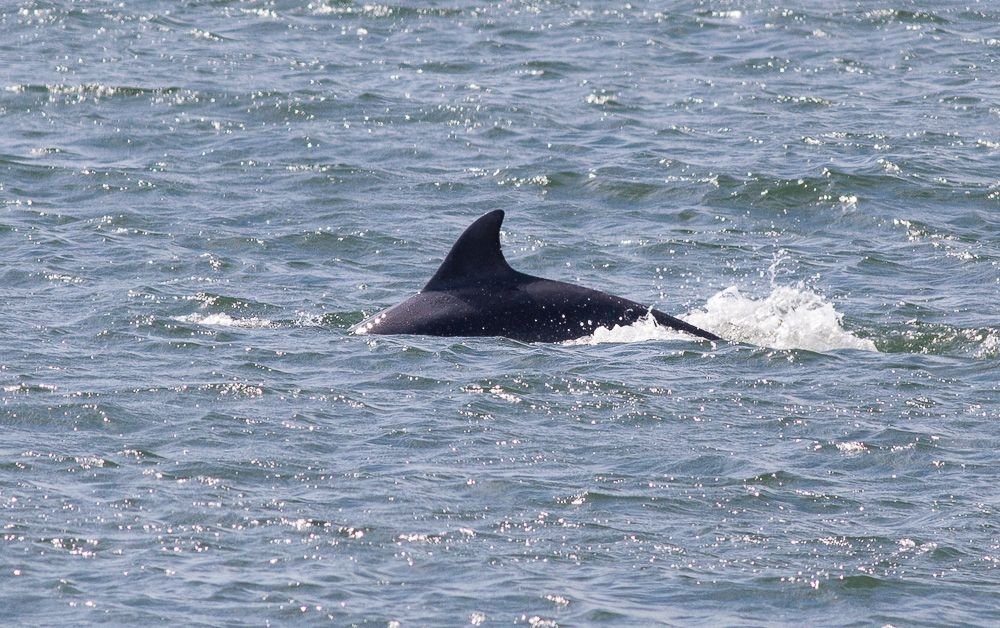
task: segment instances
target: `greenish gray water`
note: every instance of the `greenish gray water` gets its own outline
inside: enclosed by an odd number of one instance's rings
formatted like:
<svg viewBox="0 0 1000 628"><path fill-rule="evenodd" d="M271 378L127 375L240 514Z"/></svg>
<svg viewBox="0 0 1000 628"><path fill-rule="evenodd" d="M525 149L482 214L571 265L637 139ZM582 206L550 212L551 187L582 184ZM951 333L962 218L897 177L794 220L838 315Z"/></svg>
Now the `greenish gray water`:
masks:
<svg viewBox="0 0 1000 628"><path fill-rule="evenodd" d="M1000 11L992 3L583 3L539 2L384 5L276 0L255 2L17 2L0 7L0 274L4 298L0 332L0 613L7 624L136 623L234 624L529 625L993 625L1000 619L998 316L1000 297ZM716 346L641 325L568 345L530 345L494 338L367 337L350 333L353 325L421 288L465 225L497 207L507 210L502 244L514 268L648 302L730 339Z"/></svg>

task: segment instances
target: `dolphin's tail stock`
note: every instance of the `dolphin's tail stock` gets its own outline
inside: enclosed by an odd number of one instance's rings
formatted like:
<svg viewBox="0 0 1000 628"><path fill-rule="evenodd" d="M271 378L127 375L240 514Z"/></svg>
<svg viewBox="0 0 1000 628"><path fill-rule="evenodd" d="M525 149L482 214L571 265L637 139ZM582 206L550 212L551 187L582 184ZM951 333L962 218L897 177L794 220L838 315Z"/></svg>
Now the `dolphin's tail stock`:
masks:
<svg viewBox="0 0 1000 628"><path fill-rule="evenodd" d="M659 325L685 332L711 341L718 341L722 339L715 334L655 309L651 309L651 313Z"/></svg>

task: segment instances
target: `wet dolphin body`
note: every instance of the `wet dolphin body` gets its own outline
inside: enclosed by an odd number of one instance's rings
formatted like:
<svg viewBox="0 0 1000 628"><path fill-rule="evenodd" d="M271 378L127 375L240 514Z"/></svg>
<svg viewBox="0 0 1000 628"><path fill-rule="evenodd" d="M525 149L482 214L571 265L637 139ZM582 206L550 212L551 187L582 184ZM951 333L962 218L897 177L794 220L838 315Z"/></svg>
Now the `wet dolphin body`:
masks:
<svg viewBox="0 0 1000 628"><path fill-rule="evenodd" d="M419 293L358 325L356 332L373 334L414 334L440 336L502 336L526 342L560 342L590 335L599 327L611 328L615 325L630 325L649 313L661 325L686 332L708 340L719 340L718 336L659 311L630 300L580 286L527 275L510 268L501 251L499 235L505 212L497 210L480 217L460 236L435 274Z"/></svg>

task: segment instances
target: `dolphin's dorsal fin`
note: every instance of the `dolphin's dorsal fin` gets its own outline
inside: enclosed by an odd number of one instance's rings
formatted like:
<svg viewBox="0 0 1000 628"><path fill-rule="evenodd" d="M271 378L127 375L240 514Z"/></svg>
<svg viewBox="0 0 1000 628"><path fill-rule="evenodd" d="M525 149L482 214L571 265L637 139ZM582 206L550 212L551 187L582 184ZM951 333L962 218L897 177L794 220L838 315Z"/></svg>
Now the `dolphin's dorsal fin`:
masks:
<svg viewBox="0 0 1000 628"><path fill-rule="evenodd" d="M466 229L455 243L435 274L423 289L423 292L448 289L459 285L479 282L486 280L506 279L515 276L516 272L509 266L501 252L499 234L504 215L503 210L496 210L482 216Z"/></svg>

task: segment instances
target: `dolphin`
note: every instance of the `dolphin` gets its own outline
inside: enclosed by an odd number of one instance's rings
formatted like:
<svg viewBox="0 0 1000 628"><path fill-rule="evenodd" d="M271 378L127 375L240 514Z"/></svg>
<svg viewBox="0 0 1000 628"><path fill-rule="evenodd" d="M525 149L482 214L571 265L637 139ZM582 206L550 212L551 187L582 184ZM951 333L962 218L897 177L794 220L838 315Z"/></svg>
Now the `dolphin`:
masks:
<svg viewBox="0 0 1000 628"><path fill-rule="evenodd" d="M440 336L501 336L525 342L561 342L591 335L597 328L629 325L650 314L658 324L716 342L720 337L655 309L627 299L577 285L537 277L516 271L505 261L500 244L500 228L505 215L503 210L495 210L479 218L462 233L434 275L418 294L358 324L354 331L361 334L410 334Z"/></svg>

